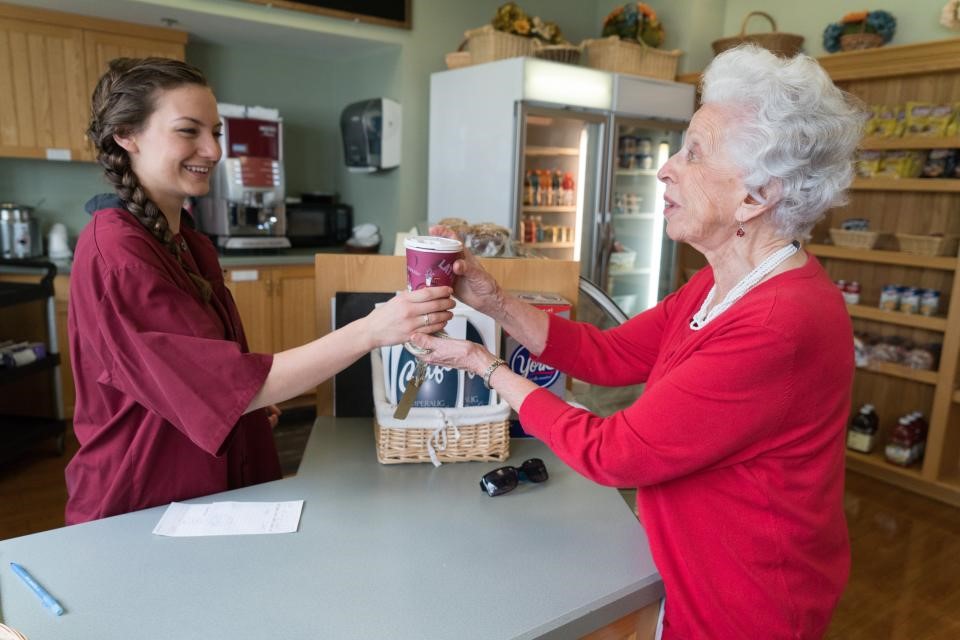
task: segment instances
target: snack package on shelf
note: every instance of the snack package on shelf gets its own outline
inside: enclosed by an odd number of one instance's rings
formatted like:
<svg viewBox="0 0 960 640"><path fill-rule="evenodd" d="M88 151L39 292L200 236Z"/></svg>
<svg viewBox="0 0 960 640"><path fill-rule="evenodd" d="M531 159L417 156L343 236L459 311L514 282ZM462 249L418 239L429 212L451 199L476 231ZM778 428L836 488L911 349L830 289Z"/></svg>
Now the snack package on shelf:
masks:
<svg viewBox="0 0 960 640"><path fill-rule="evenodd" d="M917 151L897 150L892 150L884 153L880 169L874 177L897 178L913 178L919 176L925 160L925 153Z"/></svg>
<svg viewBox="0 0 960 640"><path fill-rule="evenodd" d="M926 160L921 168L920 177L929 178L948 178L953 177L956 167L956 151L951 149L931 149L927 155Z"/></svg>
<svg viewBox="0 0 960 640"><path fill-rule="evenodd" d="M903 133L905 115L903 105L878 105L875 118L872 135L879 137L900 137Z"/></svg>
<svg viewBox="0 0 960 640"><path fill-rule="evenodd" d="M883 160L883 152L875 150L859 150L857 154L855 165L856 175L863 178L871 178L876 176L880 171Z"/></svg>

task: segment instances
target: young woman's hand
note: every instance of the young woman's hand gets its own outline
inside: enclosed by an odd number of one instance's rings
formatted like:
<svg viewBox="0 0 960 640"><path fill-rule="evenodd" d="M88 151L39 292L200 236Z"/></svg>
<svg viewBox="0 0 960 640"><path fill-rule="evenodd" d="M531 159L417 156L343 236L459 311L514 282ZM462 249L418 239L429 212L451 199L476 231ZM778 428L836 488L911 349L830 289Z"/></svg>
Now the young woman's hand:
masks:
<svg viewBox="0 0 960 640"><path fill-rule="evenodd" d="M403 291L386 303L376 308L364 319L366 332L371 348L402 343L408 340L413 333L433 333L441 330L452 317L450 310L455 306L455 302L451 297L453 290L446 286L419 289L413 292Z"/></svg>
<svg viewBox="0 0 960 640"><path fill-rule="evenodd" d="M502 306L503 293L495 279L482 267L477 259L465 246L462 260L457 260L454 264L453 270L456 275L454 295L460 300L477 310L493 317L498 318L496 313ZM432 235L458 239L457 235L450 229L442 225L435 225L428 231Z"/></svg>

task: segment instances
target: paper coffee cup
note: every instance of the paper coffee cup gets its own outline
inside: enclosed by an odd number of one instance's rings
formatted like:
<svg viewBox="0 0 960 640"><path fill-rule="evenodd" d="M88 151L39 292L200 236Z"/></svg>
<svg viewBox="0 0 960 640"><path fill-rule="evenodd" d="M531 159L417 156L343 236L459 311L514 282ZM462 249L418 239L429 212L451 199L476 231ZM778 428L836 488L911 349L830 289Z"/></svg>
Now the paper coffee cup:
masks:
<svg viewBox="0 0 960 640"><path fill-rule="evenodd" d="M453 286L455 276L453 272L453 263L462 256L463 245L460 241L443 237L433 236L413 236L405 239L404 244L406 252L407 284L410 291L426 287L443 286Z"/></svg>

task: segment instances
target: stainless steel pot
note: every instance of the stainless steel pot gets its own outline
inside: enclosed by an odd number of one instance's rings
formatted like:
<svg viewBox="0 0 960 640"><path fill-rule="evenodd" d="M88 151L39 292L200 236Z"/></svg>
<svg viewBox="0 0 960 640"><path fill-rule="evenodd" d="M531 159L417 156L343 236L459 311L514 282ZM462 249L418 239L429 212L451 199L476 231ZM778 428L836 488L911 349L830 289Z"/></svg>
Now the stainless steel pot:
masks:
<svg viewBox="0 0 960 640"><path fill-rule="evenodd" d="M32 258L42 256L43 251L42 242L38 221L32 214L32 207L10 203L0 203L0 254L4 258Z"/></svg>

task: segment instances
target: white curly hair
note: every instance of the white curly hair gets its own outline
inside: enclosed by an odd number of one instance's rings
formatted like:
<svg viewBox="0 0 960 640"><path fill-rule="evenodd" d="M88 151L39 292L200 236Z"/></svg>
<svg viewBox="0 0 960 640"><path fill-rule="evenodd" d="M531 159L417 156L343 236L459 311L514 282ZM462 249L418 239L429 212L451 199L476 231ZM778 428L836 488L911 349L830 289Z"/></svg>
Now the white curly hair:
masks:
<svg viewBox="0 0 960 640"><path fill-rule="evenodd" d="M804 239L829 208L847 203L845 191L853 179L853 157L861 136L867 112L859 99L837 88L823 69L813 58L802 54L791 58L781 58L755 45L742 45L719 54L705 70L701 84L701 103L735 107L748 117L738 118L726 137L727 151L741 170L747 191L756 197L764 187L778 181L782 192L771 217L779 234L788 239Z"/></svg>

